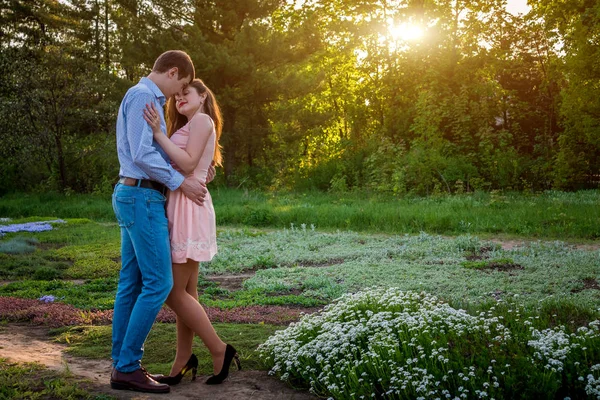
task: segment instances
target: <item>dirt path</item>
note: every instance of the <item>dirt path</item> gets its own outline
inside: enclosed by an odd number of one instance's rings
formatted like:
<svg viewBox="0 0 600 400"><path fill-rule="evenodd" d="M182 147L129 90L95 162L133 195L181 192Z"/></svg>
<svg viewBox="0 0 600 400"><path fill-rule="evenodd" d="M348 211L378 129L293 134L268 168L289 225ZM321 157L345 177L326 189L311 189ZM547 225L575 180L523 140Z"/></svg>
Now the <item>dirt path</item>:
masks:
<svg viewBox="0 0 600 400"><path fill-rule="evenodd" d="M93 360L70 356L64 352L66 345L52 342L48 334L48 329L24 324L10 324L0 329L0 357L16 362L34 362L42 364L51 369L59 371L69 370L73 375L81 377L90 381L95 391L105 393L120 399L150 400L154 399L171 400L198 399L225 400L233 399L296 400L306 400L316 398L305 392L296 391L275 378L268 376L266 371L235 371L224 385L211 386L203 384L205 377L200 376L195 382L185 381L171 389L171 393L167 395L156 395L112 390L108 384L111 370L110 360Z"/></svg>

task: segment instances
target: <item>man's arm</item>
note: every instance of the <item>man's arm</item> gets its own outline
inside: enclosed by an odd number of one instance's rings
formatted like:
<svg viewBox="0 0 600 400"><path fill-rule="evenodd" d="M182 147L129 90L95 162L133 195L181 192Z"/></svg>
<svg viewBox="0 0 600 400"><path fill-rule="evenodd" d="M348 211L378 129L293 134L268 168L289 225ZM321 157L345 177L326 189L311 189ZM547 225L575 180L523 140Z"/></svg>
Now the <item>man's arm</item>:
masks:
<svg viewBox="0 0 600 400"><path fill-rule="evenodd" d="M164 184L171 190L175 190L180 186L184 179L183 175L174 169L160 154L152 145L153 139L152 132L149 126L143 118L143 112L146 103L151 103L155 101L154 95L141 92L133 95L128 103L125 111L127 138L130 148L132 159L135 165L145 172L151 179Z"/></svg>
<svg viewBox="0 0 600 400"><path fill-rule="evenodd" d="M207 189L196 177L192 176L184 178L184 176L173 168L160 154L152 144L153 138L151 129L143 117L143 111L147 104L152 104L155 100L154 95L141 92L134 95L129 102L125 111L127 137L132 157L134 164L145 172L151 179L164 184L172 191L180 188L185 196L198 205L202 205Z"/></svg>

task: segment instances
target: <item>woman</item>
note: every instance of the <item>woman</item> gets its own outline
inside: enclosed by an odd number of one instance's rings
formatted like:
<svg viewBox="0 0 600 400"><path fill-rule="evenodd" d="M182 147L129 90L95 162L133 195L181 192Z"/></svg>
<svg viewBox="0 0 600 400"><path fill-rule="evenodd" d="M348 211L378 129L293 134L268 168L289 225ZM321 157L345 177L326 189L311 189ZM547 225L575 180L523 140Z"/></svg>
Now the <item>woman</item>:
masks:
<svg viewBox="0 0 600 400"><path fill-rule="evenodd" d="M194 381L199 360L191 351L194 334L198 335L211 353L214 373L205 383L210 384L219 384L226 378L232 361L241 369L236 351L231 345L225 343L218 337L198 299L197 287L199 262L210 261L217 252L215 214L210 194L206 195L202 207L194 203L179 190L168 193L167 213L171 246L173 277L174 285L165 303L176 313L177 341L177 352L169 376L158 375L154 377L157 381L171 385L179 383L184 374L191 370ZM152 127L154 138L171 159L173 165L185 175L193 174L205 183L209 167L213 161L220 166L222 158L219 143L222 126L221 113L213 93L200 79L194 79L186 89L169 99L167 105L168 137L161 131L159 114L153 105L145 110L144 118Z"/></svg>

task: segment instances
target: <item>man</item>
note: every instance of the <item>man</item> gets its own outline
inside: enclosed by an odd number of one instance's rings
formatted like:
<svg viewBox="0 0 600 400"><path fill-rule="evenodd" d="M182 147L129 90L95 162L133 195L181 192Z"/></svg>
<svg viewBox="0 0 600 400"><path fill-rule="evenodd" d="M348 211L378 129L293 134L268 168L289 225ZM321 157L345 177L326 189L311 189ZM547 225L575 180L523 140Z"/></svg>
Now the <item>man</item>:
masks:
<svg viewBox="0 0 600 400"><path fill-rule="evenodd" d="M121 243L122 263L114 308L112 340L113 371L111 375L111 387L115 389L159 393L169 393L169 385L159 383L152 379L141 365L144 343L158 313L171 290L173 284L168 226L165 210L166 191L180 188L185 195L197 204L202 204L206 191L204 184L194 177L184 177L172 167L165 153L153 140L152 130L143 118L143 111L147 104L155 104L160 113L161 125L165 128L163 109L166 99L181 91L194 79L195 71L190 57L182 51L167 51L158 57L151 73L128 91L122 101L118 114L116 134L118 155L120 166L120 179L113 193L113 206L121 231ZM214 168L210 168L208 182L214 175Z"/></svg>

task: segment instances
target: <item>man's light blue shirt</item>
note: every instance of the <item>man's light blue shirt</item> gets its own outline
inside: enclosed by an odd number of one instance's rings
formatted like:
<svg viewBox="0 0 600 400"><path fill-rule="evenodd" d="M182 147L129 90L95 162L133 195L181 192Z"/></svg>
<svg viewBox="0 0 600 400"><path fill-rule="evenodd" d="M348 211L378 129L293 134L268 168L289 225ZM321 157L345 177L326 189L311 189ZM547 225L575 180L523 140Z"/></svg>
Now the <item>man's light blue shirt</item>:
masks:
<svg viewBox="0 0 600 400"><path fill-rule="evenodd" d="M139 83L128 90L121 103L118 114L116 130L118 159L120 163L120 177L128 177L138 179L150 179L164 184L171 190L175 190L180 186L184 179L183 175L178 172L171 166L169 158L159 145L154 141L151 127L144 119L143 114L146 104L154 103L160 115L162 131L166 132L163 108L166 101L165 96L154 82L145 76Z"/></svg>

